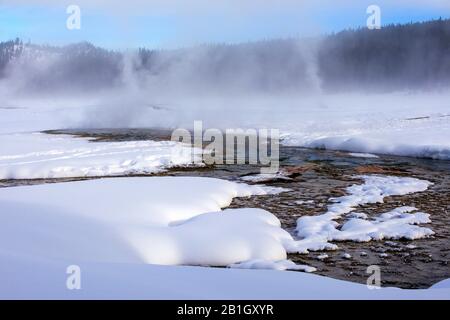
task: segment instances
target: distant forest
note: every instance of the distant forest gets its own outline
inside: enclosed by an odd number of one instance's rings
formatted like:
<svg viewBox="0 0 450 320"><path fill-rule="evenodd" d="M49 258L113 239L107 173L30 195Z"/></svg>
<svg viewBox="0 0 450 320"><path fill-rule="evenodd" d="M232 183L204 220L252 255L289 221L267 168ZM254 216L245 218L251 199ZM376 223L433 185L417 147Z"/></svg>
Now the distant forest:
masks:
<svg viewBox="0 0 450 320"><path fill-rule="evenodd" d="M450 83L450 20L439 19L427 22L385 26L380 30L369 30L365 28L354 30L347 30L317 39L283 39L231 45L206 45L175 50L153 50L142 48L133 53L106 50L85 42L61 47L26 44L20 39L0 43L0 80L13 83L23 89L45 91L81 89L94 90L122 85L131 79L139 85L147 83L169 88L184 88L188 90L235 90L273 92L309 91L313 89L329 91L354 90L379 90L440 89L447 88Z"/></svg>
<svg viewBox="0 0 450 320"><path fill-rule="evenodd" d="M383 88L426 88L447 87L450 83L450 20L439 20L429 22L387 26L379 30L372 30L364 29L344 31L327 37L320 49L319 58L320 77L324 80L325 87L343 87L361 85L366 87Z"/></svg>

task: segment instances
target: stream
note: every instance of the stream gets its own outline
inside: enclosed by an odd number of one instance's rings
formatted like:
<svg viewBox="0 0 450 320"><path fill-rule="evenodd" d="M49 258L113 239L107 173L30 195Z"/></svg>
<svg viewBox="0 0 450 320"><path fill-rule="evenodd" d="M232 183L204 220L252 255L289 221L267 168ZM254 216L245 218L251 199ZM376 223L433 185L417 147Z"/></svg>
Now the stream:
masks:
<svg viewBox="0 0 450 320"><path fill-rule="evenodd" d="M322 259L317 258L324 252L312 252L308 254L290 254L288 258L299 264L305 264L317 268L316 274L365 284L368 276L365 271L369 265L380 265L382 285L404 288L427 288L439 281L450 277L450 161L388 156L380 156L376 158L363 158L355 157L343 152L280 146L280 167L296 173L289 179L269 179L262 184L290 189L290 191L279 194L246 198L235 198L229 208L255 207L264 209L272 213L280 219L283 228L293 235L297 218L306 215L315 215L325 213L331 197L345 196L345 188L362 182L356 176L362 174L375 174L414 177L433 182L432 186L426 191L408 195L387 197L383 203L369 204L358 207L358 212L365 212L370 218L401 206L413 206L431 215L431 223L424 226L432 229L436 234L428 239L412 240L393 240L373 241L361 243L349 241L335 243L339 246L338 250L325 252L329 257ZM68 134L93 138L94 143L98 141L166 140L170 138L170 131L160 129L103 129L99 130L68 130L46 132L54 134ZM213 165L215 166L173 168L157 175L178 176L200 176L217 178L240 182L242 177L260 173L260 168L255 165ZM0 187L5 187L80 180L84 180L89 178L71 178L65 179L9 180L0 181ZM342 257L344 253L350 254L351 258Z"/></svg>

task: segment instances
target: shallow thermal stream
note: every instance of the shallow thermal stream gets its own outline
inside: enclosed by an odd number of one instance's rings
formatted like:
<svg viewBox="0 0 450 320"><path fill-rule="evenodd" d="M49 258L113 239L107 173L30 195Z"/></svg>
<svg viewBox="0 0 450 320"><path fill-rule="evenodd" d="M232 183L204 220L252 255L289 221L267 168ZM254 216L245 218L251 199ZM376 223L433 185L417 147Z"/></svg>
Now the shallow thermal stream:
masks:
<svg viewBox="0 0 450 320"><path fill-rule="evenodd" d="M293 254L288 257L298 263L312 266L318 269L316 273L335 278L351 281L365 283L367 278L366 270L369 265L380 265L383 285L405 288L426 288L439 281L450 277L449 263L450 259L450 161L443 161L386 156L375 158L366 158L352 157L348 153L292 147L280 147L281 167L297 172L290 180L275 179L263 182L268 185L289 188L289 192L273 195L234 199L230 207L256 207L265 209L276 215L281 221L284 228L293 234L297 219L302 216L321 214L325 212L330 198L345 195L345 188L361 182L353 177L359 174L376 174L414 177L433 182L432 186L426 191L403 196L388 197L383 204L369 204L358 208L358 212L363 212L372 217L400 206L413 206L431 215L431 223L424 226L432 229L436 233L432 238L409 241L404 240L388 241L373 241L364 243L350 242L338 242L339 250L326 252L329 257L318 259L324 252L312 252L305 255ZM259 167L248 165L218 165L202 167L175 168L159 175L190 176L204 176L239 181L242 177L259 173ZM109 129L83 131L77 130L52 133L68 133L95 138L100 141L164 140L169 138L168 131L153 129ZM8 180L0 181L0 187L77 180L81 179L71 178L69 179L23 180ZM342 257L344 253L350 254L351 258Z"/></svg>

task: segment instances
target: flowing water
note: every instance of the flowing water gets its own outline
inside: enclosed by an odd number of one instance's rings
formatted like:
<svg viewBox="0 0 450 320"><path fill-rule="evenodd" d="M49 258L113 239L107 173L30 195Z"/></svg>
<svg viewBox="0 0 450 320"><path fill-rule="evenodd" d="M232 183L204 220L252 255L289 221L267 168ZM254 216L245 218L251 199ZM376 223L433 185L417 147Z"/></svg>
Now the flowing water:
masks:
<svg viewBox="0 0 450 320"><path fill-rule="evenodd" d="M424 212L431 214L431 223L423 226L431 228L436 234L430 238L417 240L375 241L360 243L348 241L335 243L340 247L337 251L326 252L329 258L317 259L322 252L313 252L309 254L290 254L289 259L302 264L306 264L318 268L316 274L365 284L369 275L365 273L369 265L380 265L382 285L406 288L426 288L450 276L450 161L444 161L388 156L381 156L377 158L363 158L351 157L348 153L281 146L280 151L280 166L295 173L290 180L277 179L265 181L266 185L288 188L289 192L273 195L234 199L230 208L249 207L257 207L270 211L280 219L282 226L294 236L294 229L298 218L305 215L313 215L325 213L330 198L345 195L345 188L356 183L361 183L355 176L359 174L377 174L405 176L428 180L434 183L427 191L409 195L386 197L383 204L370 204L359 207L357 212L363 212L372 217L400 206L413 206ZM170 136L170 131L157 129L103 129L101 130L77 130L48 132L55 134L60 133L91 137L96 141L167 140ZM239 181L241 177L260 173L259 167L254 165L217 165L213 166L174 168L159 175L182 176L204 176ZM71 179L19 180L0 181L0 187L80 180L78 177ZM343 258L343 252L351 255L350 259Z"/></svg>

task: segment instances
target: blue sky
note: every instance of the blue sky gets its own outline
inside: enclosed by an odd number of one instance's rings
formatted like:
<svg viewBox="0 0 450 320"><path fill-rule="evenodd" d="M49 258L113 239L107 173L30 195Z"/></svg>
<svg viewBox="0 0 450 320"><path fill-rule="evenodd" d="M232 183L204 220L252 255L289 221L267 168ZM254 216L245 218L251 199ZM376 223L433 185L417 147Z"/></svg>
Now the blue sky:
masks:
<svg viewBox="0 0 450 320"><path fill-rule="evenodd" d="M422 21L442 17L450 17L450 0L443 1L437 0L395 0L366 1L362 0L317 0L313 1L277 0L239 0L215 0L211 1L201 0L182 1L178 0L157 0L153 1L135 0L122 1L82 0L63 1L40 0L29 1L23 0L8 1L2 0L0 4L0 41L18 37L37 43L64 44L86 40L98 45L115 49L131 48L141 46L156 48L177 47L203 43L234 43L282 37L308 36L336 31L353 27L364 26L367 18L366 9L369 4L378 4L382 10L382 24ZM81 30L67 30L66 25L67 14L66 9L69 4L78 4L81 9Z"/></svg>

